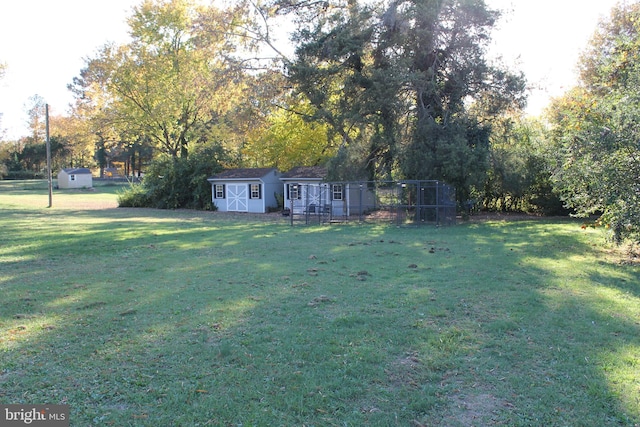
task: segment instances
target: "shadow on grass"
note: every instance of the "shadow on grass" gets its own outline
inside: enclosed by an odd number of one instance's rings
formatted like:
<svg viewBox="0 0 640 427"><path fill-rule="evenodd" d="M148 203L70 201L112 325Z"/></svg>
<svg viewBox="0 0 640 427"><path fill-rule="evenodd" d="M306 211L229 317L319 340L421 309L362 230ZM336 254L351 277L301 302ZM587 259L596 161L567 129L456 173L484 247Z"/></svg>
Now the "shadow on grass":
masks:
<svg viewBox="0 0 640 427"><path fill-rule="evenodd" d="M548 222L493 223L445 228L402 229L366 226L292 228L285 225L219 221L216 216L139 210L79 211L75 217L1 214L8 226L3 243L0 286L7 297L0 305L0 321L3 332L0 398L11 403L70 403L74 424L83 425L436 425L567 425L578 419L589 425L634 425L640 412L622 393L634 385L614 356L625 352L625 367L632 363L638 329L632 301L627 304L617 293L603 300L600 291L623 278L633 301L637 272L628 268L622 274L606 263L591 269L599 252L571 225ZM627 310L622 316L608 311L614 304Z"/></svg>

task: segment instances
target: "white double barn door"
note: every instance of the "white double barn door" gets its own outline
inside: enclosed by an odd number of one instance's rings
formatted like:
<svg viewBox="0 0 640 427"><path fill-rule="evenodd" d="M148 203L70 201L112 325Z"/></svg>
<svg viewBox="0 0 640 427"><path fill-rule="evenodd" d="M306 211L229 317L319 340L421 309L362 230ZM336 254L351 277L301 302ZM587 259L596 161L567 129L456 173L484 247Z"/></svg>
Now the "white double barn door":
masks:
<svg viewBox="0 0 640 427"><path fill-rule="evenodd" d="M246 212L248 211L248 186L245 182L245 184L227 184L227 211Z"/></svg>

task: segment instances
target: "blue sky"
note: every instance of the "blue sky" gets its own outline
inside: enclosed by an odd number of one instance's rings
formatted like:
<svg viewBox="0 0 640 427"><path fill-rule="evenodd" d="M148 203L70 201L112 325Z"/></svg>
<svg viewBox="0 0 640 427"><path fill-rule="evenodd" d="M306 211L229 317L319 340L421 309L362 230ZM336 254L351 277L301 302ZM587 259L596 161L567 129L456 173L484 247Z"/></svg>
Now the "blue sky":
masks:
<svg viewBox="0 0 640 427"><path fill-rule="evenodd" d="M73 97L66 87L84 66L84 58L92 57L99 47L108 42L124 43L127 39L126 19L139 0L22 0L18 1L3 1L0 5L0 61L8 65L7 75L0 82L0 129L5 129L8 140L29 134L26 128L26 106L31 96L38 94L48 103L53 114L66 114ZM493 54L502 56L507 65L524 71L530 83L541 88L531 93L528 112L537 116L547 104L550 96L559 96L575 82L575 66L581 51L594 31L599 18L608 15L617 0L485 0L490 7L506 11L494 36Z"/></svg>

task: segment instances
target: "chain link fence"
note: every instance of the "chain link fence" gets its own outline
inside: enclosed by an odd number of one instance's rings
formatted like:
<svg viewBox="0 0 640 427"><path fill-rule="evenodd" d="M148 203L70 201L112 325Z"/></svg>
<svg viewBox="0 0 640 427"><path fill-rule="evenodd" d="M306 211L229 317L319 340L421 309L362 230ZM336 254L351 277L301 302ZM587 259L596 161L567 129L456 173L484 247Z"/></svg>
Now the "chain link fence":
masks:
<svg viewBox="0 0 640 427"><path fill-rule="evenodd" d="M456 224L456 212L455 189L441 181L431 180L407 180L399 181L330 182L318 184L290 184L285 204L285 210L289 216L292 225L298 223L310 224L341 223L353 221L364 223L386 223L404 226L434 225L439 226Z"/></svg>

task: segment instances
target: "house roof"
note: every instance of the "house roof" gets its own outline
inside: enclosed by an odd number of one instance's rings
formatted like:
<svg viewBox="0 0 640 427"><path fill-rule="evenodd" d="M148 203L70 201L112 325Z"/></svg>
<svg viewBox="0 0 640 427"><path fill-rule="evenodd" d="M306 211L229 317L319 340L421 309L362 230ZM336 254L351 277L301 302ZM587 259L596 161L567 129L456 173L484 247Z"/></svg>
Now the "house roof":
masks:
<svg viewBox="0 0 640 427"><path fill-rule="evenodd" d="M79 174L91 174L91 171L87 168L65 168L63 169L62 169L65 173L70 174L78 175Z"/></svg>
<svg viewBox="0 0 640 427"><path fill-rule="evenodd" d="M326 178L327 174L327 168L320 166L298 166L300 167L295 167L290 170L282 175L281 178L286 179L322 179Z"/></svg>
<svg viewBox="0 0 640 427"><path fill-rule="evenodd" d="M235 180L258 179L262 178L277 169L274 168L239 168L237 169L230 169L213 176L208 179L211 180Z"/></svg>

